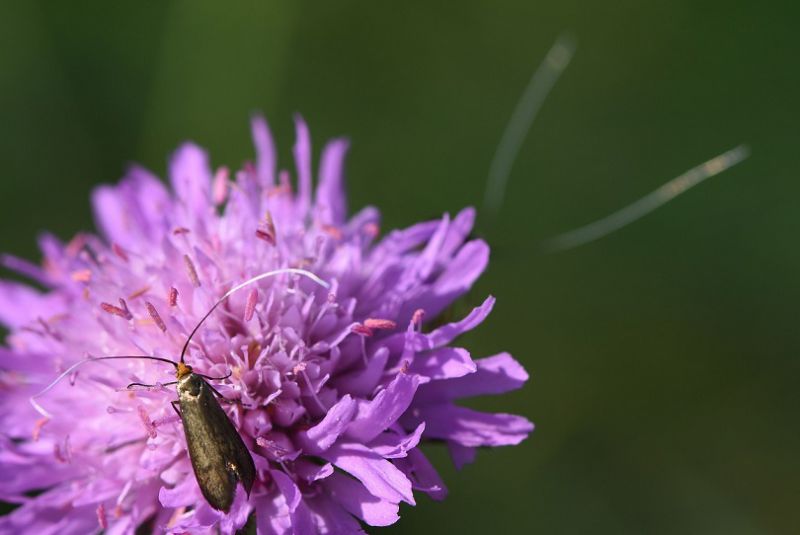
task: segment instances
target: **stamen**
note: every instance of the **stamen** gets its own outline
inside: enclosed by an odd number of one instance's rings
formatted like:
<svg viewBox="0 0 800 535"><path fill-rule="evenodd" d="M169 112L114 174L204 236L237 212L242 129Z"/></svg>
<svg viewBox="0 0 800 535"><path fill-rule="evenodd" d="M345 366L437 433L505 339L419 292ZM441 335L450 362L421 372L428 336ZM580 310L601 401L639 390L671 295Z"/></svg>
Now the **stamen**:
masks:
<svg viewBox="0 0 800 535"><path fill-rule="evenodd" d="M258 238L263 240L267 242L271 245L275 245L275 242L274 237L271 236L266 232L258 228L255 232L255 236Z"/></svg>
<svg viewBox="0 0 800 535"><path fill-rule="evenodd" d="M379 225L373 222L371 222L364 225L363 229L364 233L373 238L377 237L380 233L380 229Z"/></svg>
<svg viewBox="0 0 800 535"><path fill-rule="evenodd" d="M55 443L53 447L53 454L56 460L62 463L66 463L66 460L61 451L60 448L59 444Z"/></svg>
<svg viewBox="0 0 800 535"><path fill-rule="evenodd" d="M57 460L62 463L70 463L72 459L72 452L70 442L70 436L68 435L64 438L63 447L59 443L54 444L53 452L56 459Z"/></svg>
<svg viewBox="0 0 800 535"><path fill-rule="evenodd" d="M201 286L196 269L192 261L188 255L184 255L184 260L190 280L195 287L199 287Z"/></svg>
<svg viewBox="0 0 800 535"><path fill-rule="evenodd" d="M322 225L321 230L338 241L342 241L343 236L342 230L337 227L330 225Z"/></svg>
<svg viewBox="0 0 800 535"><path fill-rule="evenodd" d="M68 256L73 258L77 256L84 247L87 240L85 234L78 234L66 245L65 250Z"/></svg>
<svg viewBox="0 0 800 535"><path fill-rule="evenodd" d="M279 170L279 184L277 187L273 188L268 191L268 197L270 198L277 195L286 194L290 195L292 191L289 172L286 170Z"/></svg>
<svg viewBox="0 0 800 535"><path fill-rule="evenodd" d="M170 287L168 294L168 298L167 299L169 306L173 307L177 305L178 294L178 290L174 287Z"/></svg>
<svg viewBox="0 0 800 535"><path fill-rule="evenodd" d="M252 318L254 314L255 309L259 295L258 290L254 288L249 292L246 303L244 317L245 321L249 322Z"/></svg>
<svg viewBox="0 0 800 535"><path fill-rule="evenodd" d="M148 285L137 290L128 296L128 299L132 300L137 298L145 294L150 291L150 286Z"/></svg>
<svg viewBox="0 0 800 535"><path fill-rule="evenodd" d="M127 254L123 248L116 243L112 243L111 247L113 252L120 258L124 261L127 262L129 261L129 258Z"/></svg>
<svg viewBox="0 0 800 535"><path fill-rule="evenodd" d="M130 311L125 300L123 298L119 298L119 301L120 307L125 313L125 317L129 320L133 318L133 316Z"/></svg>
<svg viewBox="0 0 800 535"><path fill-rule="evenodd" d="M215 205L220 205L225 202L228 192L228 186L229 172L228 168L223 166L218 169L214 175L212 189L212 198Z"/></svg>
<svg viewBox="0 0 800 535"><path fill-rule="evenodd" d="M156 428L165 424L174 423L180 421L180 417L172 411L170 411L170 414L153 421L153 424ZM165 387L161 386L162 390Z"/></svg>
<svg viewBox="0 0 800 535"><path fill-rule="evenodd" d="M78 270L71 273L71 277L73 281L80 282L88 282L91 280L92 274L89 269L84 269L82 270Z"/></svg>
<svg viewBox="0 0 800 535"><path fill-rule="evenodd" d="M190 229L189 229L185 227L178 227L173 230L173 235L184 235L190 233Z"/></svg>
<svg viewBox="0 0 800 535"><path fill-rule="evenodd" d="M425 313L424 309L416 309L412 316L412 323L415 325L421 325L425 315Z"/></svg>
<svg viewBox="0 0 800 535"><path fill-rule="evenodd" d="M102 503L98 505L96 511L99 527L104 530L108 529L108 525L106 513L104 505Z"/></svg>
<svg viewBox="0 0 800 535"><path fill-rule="evenodd" d="M44 417L37 420L36 421L33 429L32 436L34 442L38 442L42 428L51 420L46 417Z"/></svg>
<svg viewBox="0 0 800 535"><path fill-rule="evenodd" d="M351 328L351 332L353 332L367 337L371 337L374 333L373 333L372 329L362 324L356 324Z"/></svg>
<svg viewBox="0 0 800 535"><path fill-rule="evenodd" d="M155 307L149 302L145 302L145 305L150 316L162 332L166 332L167 328Z"/></svg>
<svg viewBox="0 0 800 535"><path fill-rule="evenodd" d="M156 429L154 423L150 419L148 414L146 410L143 406L139 405L137 408L139 416L146 429L148 434L151 439L156 439L157 435Z"/></svg>
<svg viewBox="0 0 800 535"><path fill-rule="evenodd" d="M276 234L273 220L270 213L266 212L264 220L258 224L259 226L255 233L256 236L274 246L276 243Z"/></svg>
<svg viewBox="0 0 800 535"><path fill-rule="evenodd" d="M124 309L105 302L101 303L101 309L107 313L118 316L127 320L133 319L130 312L125 309Z"/></svg>
<svg viewBox="0 0 800 535"><path fill-rule="evenodd" d="M379 330L390 330L396 328L396 324L393 320L369 318L364 321L364 326L370 329Z"/></svg>

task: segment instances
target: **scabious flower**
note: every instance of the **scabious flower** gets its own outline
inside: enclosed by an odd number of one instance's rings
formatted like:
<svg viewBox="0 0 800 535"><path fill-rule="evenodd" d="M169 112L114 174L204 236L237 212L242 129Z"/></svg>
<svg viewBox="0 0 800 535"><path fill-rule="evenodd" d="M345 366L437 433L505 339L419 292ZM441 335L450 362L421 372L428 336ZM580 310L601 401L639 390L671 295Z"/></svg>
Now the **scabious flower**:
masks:
<svg viewBox="0 0 800 535"><path fill-rule="evenodd" d="M467 240L476 213L471 209L379 236L379 213L369 206L348 219L342 181L347 141L334 139L322 152L316 189L312 191L311 140L305 123L298 118L295 149L296 193L285 170L276 173L276 152L265 120L256 116L252 124L257 160L232 175L224 167L212 172L207 155L193 143L182 146L169 161L169 189L147 170L135 166L117 186L99 186L92 199L100 235L80 234L66 244L47 234L39 240L44 258L41 267L7 255L4 264L38 283L44 290L14 282L0 281L0 320L10 333L0 351L0 500L21 505L0 521L2 533L133 533L139 526L170 533L236 532L254 512L258 533L362 533L362 525L383 526L397 522L400 502L415 505L415 490L442 500L447 488L418 445L427 440L445 442L457 467L472 461L478 447L518 444L534 429L523 416L483 413L457 405L458 399L518 389L528 378L523 368L506 352L476 360L453 340L478 326L493 309L491 296L460 321L432 327L430 322L468 290L487 265L490 250L482 240ZM264 272L287 268L301 269L330 283L329 289L295 272L267 278L232 295L205 322L190 344L185 360L200 373L231 378L211 383L229 401L222 404L255 459L258 476L249 497L240 486L229 514L214 510L203 500L189 460L180 419L169 403L176 398L169 365L145 359L88 362L30 403L60 373L82 359L104 355L150 355L176 359L189 333L215 301L240 282ZM156 385L149 388L125 389L131 381Z"/></svg>

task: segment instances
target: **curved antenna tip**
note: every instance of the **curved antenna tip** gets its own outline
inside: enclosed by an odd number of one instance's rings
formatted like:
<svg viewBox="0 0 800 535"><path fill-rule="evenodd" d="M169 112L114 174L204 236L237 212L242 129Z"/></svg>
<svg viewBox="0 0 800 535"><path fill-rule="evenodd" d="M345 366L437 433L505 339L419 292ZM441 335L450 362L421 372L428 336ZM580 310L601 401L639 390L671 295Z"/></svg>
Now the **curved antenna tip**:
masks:
<svg viewBox="0 0 800 535"><path fill-rule="evenodd" d="M602 238L640 219L709 178L719 174L742 162L750 155L749 145L741 144L693 168L663 184L655 190L607 216L588 224L554 237L542 243L539 249L544 253L558 252L572 249Z"/></svg>
<svg viewBox="0 0 800 535"><path fill-rule="evenodd" d="M311 280L325 289L330 289L331 285L329 283L310 271L298 268L283 268L265 272L250 278L228 290L222 297L217 300L214 304L195 326L189 335L182 349L180 356L180 362L183 363L185 358L185 354L192 339L199 329L202 324L208 319L217 307L233 294L242 289L252 284L267 278L273 277L286 274L293 274L303 276Z"/></svg>

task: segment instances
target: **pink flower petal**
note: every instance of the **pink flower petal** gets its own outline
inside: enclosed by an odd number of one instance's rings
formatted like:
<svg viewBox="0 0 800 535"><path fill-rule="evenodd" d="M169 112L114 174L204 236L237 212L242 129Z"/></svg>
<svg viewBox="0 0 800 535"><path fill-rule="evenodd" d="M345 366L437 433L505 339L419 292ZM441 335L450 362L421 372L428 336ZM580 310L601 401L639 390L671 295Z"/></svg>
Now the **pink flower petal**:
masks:
<svg viewBox="0 0 800 535"><path fill-rule="evenodd" d="M475 363L471 358L469 352L462 348L443 347L415 357L409 368L409 372L417 374L433 379L441 379L458 378L475 372L477 368Z"/></svg>
<svg viewBox="0 0 800 535"><path fill-rule="evenodd" d="M522 387L529 377L523 367L508 353L502 353L474 361L477 367L476 372L460 377L438 382L434 385L422 385L415 400L418 404L428 404L457 399L486 395L493 395L502 394Z"/></svg>
<svg viewBox="0 0 800 535"><path fill-rule="evenodd" d="M442 404L418 408L413 411L413 418L410 414L404 419L404 423L409 426L421 421L426 423L424 437L452 441L467 447L516 445L525 439L533 431L534 425L524 417L500 413L493 414L480 412L470 409L447 404Z"/></svg>
<svg viewBox="0 0 800 535"><path fill-rule="evenodd" d="M275 183L276 151L270 130L266 121L262 115L254 115L251 120L251 127L253 140L256 150L256 162L257 176L261 185L265 187L272 187Z"/></svg>
<svg viewBox="0 0 800 535"><path fill-rule="evenodd" d="M296 141L293 150L297 171L298 181L298 210L299 214L304 215L310 204L311 198L312 179L311 160L311 141L308 128L304 120L300 115L295 115Z"/></svg>
<svg viewBox="0 0 800 535"><path fill-rule="evenodd" d="M357 369L356 371L350 372L335 379L336 386L341 392L345 392L357 397L366 397L375 389L383 375L389 356L388 348L382 347L375 352L368 361L366 367Z"/></svg>
<svg viewBox="0 0 800 535"><path fill-rule="evenodd" d="M301 445L306 452L313 454L318 454L328 449L338 438L345 430L352 420L356 413L357 404L349 395L345 395L328 411L323 420L313 427L305 431L298 433L297 437Z"/></svg>
<svg viewBox="0 0 800 535"><path fill-rule="evenodd" d="M348 141L344 139L339 139L329 142L324 148L321 159L319 174L320 178L316 193L316 209L322 222L326 224L339 226L345 223L347 208L346 195L344 189L344 162L349 145Z"/></svg>
<svg viewBox="0 0 800 535"><path fill-rule="evenodd" d="M389 432L383 433L377 437L369 444L369 448L376 453L385 458L399 458L407 456L408 452L414 449L418 444L421 438L425 428L424 422L419 424L415 430L409 435L402 435L395 432Z"/></svg>
<svg viewBox="0 0 800 535"><path fill-rule="evenodd" d="M186 143L176 151L170 162L170 179L177 198L186 206L188 213L193 215L196 219L187 223L194 223L205 217L210 212L212 204L210 196L212 173L206 153L197 146L191 143Z"/></svg>
<svg viewBox="0 0 800 535"><path fill-rule="evenodd" d="M326 480L326 485L332 497L338 502L349 512L371 526L387 526L395 523L399 518L398 513L399 507L397 503L379 498L370 493L358 481L343 475L336 473Z"/></svg>
<svg viewBox="0 0 800 535"><path fill-rule="evenodd" d="M391 383L377 394L373 400L366 402L358 402L358 408L356 416L347 429L345 435L362 443L368 442L390 426L403 414L410 404L420 383L419 376L403 373L399 373Z"/></svg>
<svg viewBox="0 0 800 535"><path fill-rule="evenodd" d="M395 463L407 476L412 482L413 488L426 493L434 500L443 500L447 494L447 488L438 473L433 467L423 453L418 449L414 449L409 451L408 457L396 459Z"/></svg>
<svg viewBox="0 0 800 535"><path fill-rule="evenodd" d="M482 304L471 311L468 316L458 322L450 323L438 328L425 337L430 341L430 348L441 347L450 343L458 336L475 328L490 314L495 302L495 297L489 296Z"/></svg>
<svg viewBox="0 0 800 535"><path fill-rule="evenodd" d="M297 508L302 498L299 490L296 484L283 472L279 470L271 470L270 473L278 488L286 501L286 505L290 513L293 513Z"/></svg>
<svg viewBox="0 0 800 535"><path fill-rule="evenodd" d="M410 483L406 476L390 462L368 448L359 444L350 443L336 445L320 455L326 460L360 480L366 489L375 496L389 501L398 502L402 500L414 505L414 500Z"/></svg>
<svg viewBox="0 0 800 535"><path fill-rule="evenodd" d="M476 448L463 446L453 441L447 443L448 449L456 469L461 470L465 465L473 463L475 460L477 452Z"/></svg>

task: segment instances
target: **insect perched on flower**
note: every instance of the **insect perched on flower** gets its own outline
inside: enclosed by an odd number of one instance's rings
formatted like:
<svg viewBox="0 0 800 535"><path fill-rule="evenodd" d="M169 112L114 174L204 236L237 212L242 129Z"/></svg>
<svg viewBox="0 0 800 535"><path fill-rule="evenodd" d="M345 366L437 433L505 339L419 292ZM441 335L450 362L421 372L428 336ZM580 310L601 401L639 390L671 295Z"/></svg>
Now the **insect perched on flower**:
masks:
<svg viewBox="0 0 800 535"><path fill-rule="evenodd" d="M171 191L145 169L133 168L119 185L98 187L92 198L101 235L81 234L65 244L48 235L40 239L45 262L40 267L7 255L2 263L43 286L45 291L15 282L0 282L0 321L10 332L0 352L0 472L0 499L21 505L0 521L0 531L18 533L130 533L144 525L156 532L236 532L254 514L258 533L360 533L363 525L382 526L397 522L400 502L415 504L415 490L441 500L447 489L418 446L426 440L445 441L458 468L474 459L477 447L518 444L534 429L523 416L483 413L456 405L458 399L519 389L528 376L508 353L477 359L452 343L459 335L477 327L493 308L491 296L461 320L432 328L430 321L468 290L487 265L489 250L483 240L467 240L475 215L472 209L380 236L378 211L368 207L348 219L343 188L343 165L348 142L336 139L323 149L316 190L312 191L311 145L307 126L298 118L294 154L298 180L295 192L286 170L278 172L274 147L265 120L252 120L257 160L232 176L225 167L212 172L205 153L190 143L180 148L170 162ZM205 500L188 452L183 420L171 408L175 391L164 386L164 366L149 359L98 360L108 355L146 355L172 360L186 343L185 361L199 374L228 377L214 385L226 402L220 404L255 463L251 492L237 485L228 513ZM271 270L281 274L263 278L221 300L239 284ZM219 301L220 305L188 341L193 330ZM130 382L154 386L127 390ZM329 282L328 288L302 273Z"/></svg>

